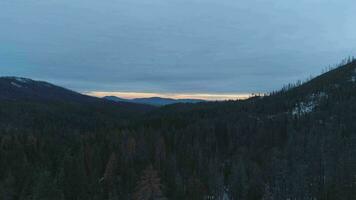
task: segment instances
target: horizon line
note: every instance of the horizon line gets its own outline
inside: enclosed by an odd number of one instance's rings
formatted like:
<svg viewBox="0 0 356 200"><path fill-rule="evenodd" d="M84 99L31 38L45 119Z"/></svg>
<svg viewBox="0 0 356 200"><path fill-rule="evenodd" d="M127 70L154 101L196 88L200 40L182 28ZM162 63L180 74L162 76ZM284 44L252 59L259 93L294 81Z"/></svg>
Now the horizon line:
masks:
<svg viewBox="0 0 356 200"><path fill-rule="evenodd" d="M123 92L95 91L91 91L87 92L82 93L90 96L100 97L101 98L107 96L113 96L126 99L145 98L158 97L162 98L181 99L197 99L211 101L237 100L241 100L246 99L252 97L254 93L167 93L145 92Z"/></svg>

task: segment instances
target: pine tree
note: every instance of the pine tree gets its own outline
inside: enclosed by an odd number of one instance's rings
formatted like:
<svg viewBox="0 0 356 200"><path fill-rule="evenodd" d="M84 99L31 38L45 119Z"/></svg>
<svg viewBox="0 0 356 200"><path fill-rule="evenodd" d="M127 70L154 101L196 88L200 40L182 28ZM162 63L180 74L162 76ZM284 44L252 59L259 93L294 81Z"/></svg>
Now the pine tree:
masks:
<svg viewBox="0 0 356 200"><path fill-rule="evenodd" d="M103 178L99 181L104 181L106 184L110 186L113 182L115 174L115 172L117 165L117 158L115 153L113 152L110 157L108 163L107 163Z"/></svg>
<svg viewBox="0 0 356 200"><path fill-rule="evenodd" d="M137 185L136 190L133 196L133 200L164 200L166 199L163 194L162 189L162 184L157 171L153 169L154 168L150 165L147 169L143 171L143 175L141 177Z"/></svg>
<svg viewBox="0 0 356 200"><path fill-rule="evenodd" d="M156 145L155 158L157 165L158 169L162 168L161 167L162 162L165 160L166 156L166 146L164 138L160 137L158 140L157 144Z"/></svg>
<svg viewBox="0 0 356 200"><path fill-rule="evenodd" d="M48 171L44 171L38 175L38 177L34 186L33 193L33 198L36 200L43 200L48 199L59 200L64 199L63 195L59 189L54 179Z"/></svg>
<svg viewBox="0 0 356 200"><path fill-rule="evenodd" d="M115 184L117 183L116 180L117 177L115 173L116 171L118 162L117 157L115 152L112 152L108 161L106 165L105 171L103 177L98 181L101 183L103 183L104 193L104 195L107 195L106 198L111 199L115 199L115 198L117 194L117 189Z"/></svg>

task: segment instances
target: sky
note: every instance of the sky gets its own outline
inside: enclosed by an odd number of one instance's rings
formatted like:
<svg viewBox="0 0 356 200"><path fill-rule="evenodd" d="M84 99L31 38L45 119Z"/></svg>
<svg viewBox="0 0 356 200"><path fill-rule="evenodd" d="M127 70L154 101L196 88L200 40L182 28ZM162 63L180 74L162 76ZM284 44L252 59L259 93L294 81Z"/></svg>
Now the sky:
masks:
<svg viewBox="0 0 356 200"><path fill-rule="evenodd" d="M186 0L0 0L0 76L17 76L48 81L86 94L97 95L110 94L132 98L136 97L159 96L182 98L228 99L245 96L251 93L263 93L277 90L286 84L306 79L319 74L326 68L336 64L346 57L356 55L356 0Z"/></svg>

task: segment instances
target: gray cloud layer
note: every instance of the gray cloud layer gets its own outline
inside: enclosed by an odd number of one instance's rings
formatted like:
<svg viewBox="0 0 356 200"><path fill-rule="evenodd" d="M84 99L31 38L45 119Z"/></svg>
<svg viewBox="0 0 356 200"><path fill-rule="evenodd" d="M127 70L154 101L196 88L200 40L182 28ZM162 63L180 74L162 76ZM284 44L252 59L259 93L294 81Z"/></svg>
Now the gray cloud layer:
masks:
<svg viewBox="0 0 356 200"><path fill-rule="evenodd" d="M356 2L352 0L251 0L247 1L237 0L107 0L103 1L91 0L0 0L0 73L48 80L80 91L129 91L152 92L194 92L217 93L262 92L280 88L283 84L306 78L310 75L318 73L329 64L333 64L345 57L356 53L356 28L354 20L356 16Z"/></svg>

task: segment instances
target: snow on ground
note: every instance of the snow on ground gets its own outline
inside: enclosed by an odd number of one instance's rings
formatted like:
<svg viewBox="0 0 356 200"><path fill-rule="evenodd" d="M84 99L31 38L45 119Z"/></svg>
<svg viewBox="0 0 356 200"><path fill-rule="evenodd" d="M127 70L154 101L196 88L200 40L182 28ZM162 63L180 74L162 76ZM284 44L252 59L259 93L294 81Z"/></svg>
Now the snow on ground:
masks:
<svg viewBox="0 0 356 200"><path fill-rule="evenodd" d="M22 78L20 78L16 77L15 80L19 82L26 83L30 82L30 79Z"/></svg>
<svg viewBox="0 0 356 200"><path fill-rule="evenodd" d="M350 81L354 83L356 82L356 69L354 69L353 73L352 73Z"/></svg>
<svg viewBox="0 0 356 200"><path fill-rule="evenodd" d="M314 111L314 110L318 105L320 100L328 97L328 95L324 92L320 92L316 94L312 94L306 99L308 100L297 103L292 111L292 115L296 115L298 116L302 115L307 114Z"/></svg>
<svg viewBox="0 0 356 200"><path fill-rule="evenodd" d="M292 114L295 115L301 115L309 113L313 111L316 106L314 103L315 102L300 102L299 105L298 105L293 109Z"/></svg>
<svg viewBox="0 0 356 200"><path fill-rule="evenodd" d="M11 82L11 86L12 85L18 88L22 88L22 86L21 85L14 82Z"/></svg>
<svg viewBox="0 0 356 200"><path fill-rule="evenodd" d="M229 193L229 189L225 187L222 192L221 194L217 195L206 195L204 198L204 200L230 200Z"/></svg>
<svg viewBox="0 0 356 200"><path fill-rule="evenodd" d="M351 82L356 82L356 76L355 75L351 77Z"/></svg>
<svg viewBox="0 0 356 200"><path fill-rule="evenodd" d="M49 87L49 88L53 86L52 85L47 83L44 83L44 86Z"/></svg>

